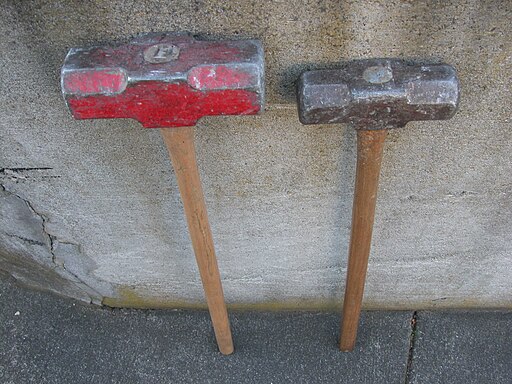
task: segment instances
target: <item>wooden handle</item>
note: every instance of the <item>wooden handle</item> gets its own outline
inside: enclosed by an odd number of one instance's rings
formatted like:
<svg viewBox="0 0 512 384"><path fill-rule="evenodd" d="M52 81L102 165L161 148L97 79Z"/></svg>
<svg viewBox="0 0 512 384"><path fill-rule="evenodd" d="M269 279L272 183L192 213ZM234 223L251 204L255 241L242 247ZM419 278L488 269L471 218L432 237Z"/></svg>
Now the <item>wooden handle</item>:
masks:
<svg viewBox="0 0 512 384"><path fill-rule="evenodd" d="M231 354L234 350L228 316L215 253L212 236L208 220L205 202L196 161L194 142L194 127L189 127L160 129L174 168L186 215L190 236L195 254L218 346L221 353L226 355Z"/></svg>
<svg viewBox="0 0 512 384"><path fill-rule="evenodd" d="M363 295L371 241L382 156L383 146L387 132L386 130L357 130L357 164L352 219L352 225L345 294L343 308L340 341L340 350L345 351L351 351L355 344Z"/></svg>

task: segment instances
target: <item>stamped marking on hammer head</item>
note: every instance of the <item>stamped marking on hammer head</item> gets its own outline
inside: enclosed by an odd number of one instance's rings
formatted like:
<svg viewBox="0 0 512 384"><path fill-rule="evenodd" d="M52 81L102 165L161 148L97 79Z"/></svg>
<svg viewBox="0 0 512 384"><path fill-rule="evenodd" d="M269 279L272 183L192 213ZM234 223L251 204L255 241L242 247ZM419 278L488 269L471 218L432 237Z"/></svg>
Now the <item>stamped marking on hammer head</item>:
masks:
<svg viewBox="0 0 512 384"><path fill-rule="evenodd" d="M61 71L61 79L63 95L74 117L78 119L99 118L132 118L138 120L144 127L153 128L192 126L204 115L246 115L257 114L262 110L264 99L264 71L263 50L260 42L256 40L218 41L200 41L187 34L154 33L142 35L129 43L104 47L74 48L69 51Z"/></svg>
<svg viewBox="0 0 512 384"><path fill-rule="evenodd" d="M459 101L459 84L454 67L444 64L421 65L409 63L398 59L371 59L348 62L341 65L340 69L311 71L303 73L298 84L298 104L300 121L305 124L349 123L358 129L383 129L401 127L410 121L421 120L441 120L451 118L457 110Z"/></svg>
<svg viewBox="0 0 512 384"><path fill-rule="evenodd" d="M144 60L150 63L154 63L155 64L168 62L172 60L176 60L179 55L179 49L177 46L170 44L157 44L149 47L145 49L144 54Z"/></svg>

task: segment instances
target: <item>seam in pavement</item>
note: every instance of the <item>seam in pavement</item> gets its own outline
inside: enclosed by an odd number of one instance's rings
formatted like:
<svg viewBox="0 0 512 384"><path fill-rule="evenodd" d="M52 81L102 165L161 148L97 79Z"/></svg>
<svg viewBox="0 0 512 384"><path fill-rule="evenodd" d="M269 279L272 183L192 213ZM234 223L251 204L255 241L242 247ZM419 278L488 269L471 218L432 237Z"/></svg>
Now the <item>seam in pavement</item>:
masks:
<svg viewBox="0 0 512 384"><path fill-rule="evenodd" d="M409 341L409 349L406 367L405 378L405 384L409 384L411 377L411 371L413 359L415 344L417 336L417 325L418 311L414 311L412 315L410 323L411 327L411 331Z"/></svg>

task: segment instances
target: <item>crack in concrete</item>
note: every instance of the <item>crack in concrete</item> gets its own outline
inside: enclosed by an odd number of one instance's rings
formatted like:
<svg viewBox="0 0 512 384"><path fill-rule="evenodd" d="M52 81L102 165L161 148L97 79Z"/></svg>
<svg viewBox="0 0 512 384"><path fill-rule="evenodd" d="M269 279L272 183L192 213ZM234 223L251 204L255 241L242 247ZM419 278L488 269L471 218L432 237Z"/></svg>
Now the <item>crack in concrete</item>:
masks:
<svg viewBox="0 0 512 384"><path fill-rule="evenodd" d="M40 245L42 246L46 245L42 242L31 239L21 236L4 232L7 236L19 239L29 244L34 245Z"/></svg>
<svg viewBox="0 0 512 384"><path fill-rule="evenodd" d="M90 303L96 302L90 293L94 293L97 297L97 301L101 302L104 298L102 294L88 284L81 278L78 275L67 269L64 262L59 263L55 252L56 244L66 244L76 246L79 251L81 247L75 243L57 240L59 239L49 232L47 226L49 219L43 214L36 210L31 202L14 192L7 189L4 185L0 184L0 188L5 192L10 194L18 198L24 202L33 214L40 218L42 223L42 231L49 241L47 245L51 256L51 260L54 266L52 269L56 270L60 268L74 278L75 284L89 297ZM45 245L39 242L16 235L7 234L8 236L15 237L32 244Z"/></svg>
<svg viewBox="0 0 512 384"><path fill-rule="evenodd" d="M52 261L55 265L54 243L55 237L48 232L47 227L48 218L44 215L36 210L30 201L13 192L8 190L2 185L3 189L8 193L15 196L25 202L25 203L34 214L39 217L42 221L42 229L43 233L47 236L49 243L49 249L52 256Z"/></svg>
<svg viewBox="0 0 512 384"><path fill-rule="evenodd" d="M61 178L57 175L47 175L45 171L50 171L54 169L50 167L15 167L9 168L5 167L0 169L0 178L7 179L15 182L38 178L42 179L55 178Z"/></svg>
<svg viewBox="0 0 512 384"><path fill-rule="evenodd" d="M6 167L4 168L0 168L0 173L5 173L10 171L13 172L31 171L36 170L51 170L54 168L48 167L18 167L10 168Z"/></svg>

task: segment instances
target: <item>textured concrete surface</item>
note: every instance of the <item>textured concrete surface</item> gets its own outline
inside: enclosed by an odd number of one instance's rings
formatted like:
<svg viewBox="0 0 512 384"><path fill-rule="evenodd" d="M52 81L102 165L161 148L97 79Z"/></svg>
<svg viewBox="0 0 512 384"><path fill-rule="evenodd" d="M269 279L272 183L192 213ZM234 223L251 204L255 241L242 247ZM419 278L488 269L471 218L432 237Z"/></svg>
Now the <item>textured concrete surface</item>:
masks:
<svg viewBox="0 0 512 384"><path fill-rule="evenodd" d="M446 61L458 69L463 91L460 111L452 121L412 123L405 129L391 132L386 144L365 302L366 308L512 307L512 159L510 74L512 70L512 2L503 1L467 1L421 2L397 1L338 1L303 2L139 1L70 2L44 1L21 2L5 1L0 5L0 50L0 104L0 177L2 201L0 224L0 267L27 284L84 300L122 306L187 306L202 303L203 298L174 176L158 131L141 129L135 121L73 121L65 107L59 89L59 70L68 48L127 37L140 32L184 29L205 37L262 38L266 53L268 106L264 116L203 119L196 130L199 160L227 301L237 306L314 308L339 307L342 295L347 254L355 154L355 133L343 126L300 126L294 106L293 83L303 69L332 67L342 59L385 56L421 58Z"/></svg>
<svg viewBox="0 0 512 384"><path fill-rule="evenodd" d="M414 346L410 368L409 380L410 384L429 383L435 384L440 383L495 383L504 384L512 382L512 312L418 312L417 319Z"/></svg>
<svg viewBox="0 0 512 384"><path fill-rule="evenodd" d="M225 357L217 351L207 311L108 310L81 304L40 293L26 292L1 279L0 284L0 381L5 384L24 383L257 383L403 383L408 355L411 312L367 312L363 314L363 322L356 349L351 353L341 353L336 343L339 315L331 313L294 313L236 312L231 315L236 353Z"/></svg>

